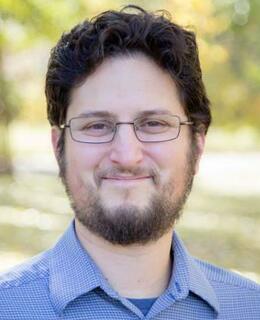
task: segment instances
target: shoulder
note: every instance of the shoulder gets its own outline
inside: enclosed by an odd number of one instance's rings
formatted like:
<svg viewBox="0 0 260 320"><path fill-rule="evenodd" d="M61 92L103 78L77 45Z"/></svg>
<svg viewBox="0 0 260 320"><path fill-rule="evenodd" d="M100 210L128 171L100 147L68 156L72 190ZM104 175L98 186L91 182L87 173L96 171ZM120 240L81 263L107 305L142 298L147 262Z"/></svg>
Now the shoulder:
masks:
<svg viewBox="0 0 260 320"><path fill-rule="evenodd" d="M260 285L255 282L244 277L236 273L223 268L217 266L198 259L195 259L195 260L212 285L218 286L217 285L221 286L234 287L234 289L239 289L239 288L247 290L256 292L256 293L260 294Z"/></svg>
<svg viewBox="0 0 260 320"><path fill-rule="evenodd" d="M33 257L25 262L16 266L5 272L0 273L0 295L6 289L17 288L26 285L30 283L44 278L48 276L48 256L49 252L47 251Z"/></svg>
<svg viewBox="0 0 260 320"><path fill-rule="evenodd" d="M240 275L230 271L202 261L195 259L214 291L220 307L220 313L223 318L233 318L234 315L236 319L260 319L260 285Z"/></svg>
<svg viewBox="0 0 260 320"><path fill-rule="evenodd" d="M48 278L49 274L48 265L47 252L45 252L32 258L24 263L14 267L7 272L0 274L0 308L1 312L0 319L51 319L55 318L49 295Z"/></svg>
<svg viewBox="0 0 260 320"><path fill-rule="evenodd" d="M220 314L219 315L221 319L256 319L260 318L260 285L236 273L197 259L195 261L213 289L219 305Z"/></svg>

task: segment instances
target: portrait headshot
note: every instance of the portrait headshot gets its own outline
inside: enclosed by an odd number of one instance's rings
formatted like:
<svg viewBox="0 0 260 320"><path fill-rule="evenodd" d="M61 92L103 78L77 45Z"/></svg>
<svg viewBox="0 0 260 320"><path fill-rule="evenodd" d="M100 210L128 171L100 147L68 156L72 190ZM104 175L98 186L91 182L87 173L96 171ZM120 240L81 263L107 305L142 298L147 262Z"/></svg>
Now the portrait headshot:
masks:
<svg viewBox="0 0 260 320"><path fill-rule="evenodd" d="M204 157L206 146L215 115L218 122L229 113L223 108L216 111L209 92L215 91L214 83L219 81L218 72L205 78L199 52L207 45L199 37L206 23L201 20L201 31L182 25L176 19L177 15L164 9L151 11L150 6L130 4L115 9L100 10L97 14L73 23L70 29L60 33L48 54L44 83L45 105L44 113L49 127L45 139L49 141L58 170L52 177L56 184L49 185L40 179L30 180L27 191L30 196L30 207L24 227L31 226L36 220L44 240L48 241L49 231L56 224L62 231L51 245L41 245L27 232L27 246L37 247L36 253L0 273L0 320L57 319L185 319L260 320L260 287L258 283L260 271L250 266L250 256L254 247L259 262L259 238L256 234L258 220L250 220L260 207L259 203L251 210L257 199L250 191L251 207L247 207L250 217L240 218L245 207L237 202L234 210L227 197L220 198L221 190L231 185L228 171L237 168L238 163L225 161L226 174L220 165L222 157ZM226 252L239 219L254 241L247 243L248 260L237 251ZM237 272L236 262L223 266L218 258L224 255L242 263L254 276ZM214 183L212 176L222 178L218 192L203 193L198 185L193 188L197 178L208 192ZM46 210L52 206L67 212L65 229L57 213L52 215ZM212 59L228 59L223 50L218 47L208 51ZM63 209L63 196L56 197L56 186L63 192L70 207ZM16 190L18 202L21 188L14 180L8 189ZM3 205L1 223L9 221ZM32 201L41 203L38 215ZM44 157L38 159L36 166L44 164ZM32 194L38 188L38 201ZM16 237L15 232L9 232L9 237ZM219 140L215 133L215 149ZM41 146L43 142L39 138L36 145ZM203 202L205 215L199 207ZM229 153L223 159L233 159ZM27 154L27 161L35 158ZM252 159L260 156L255 152ZM23 219L20 213L16 220ZM239 246L239 238L234 246ZM223 93L215 92L216 97ZM220 233L223 227L223 239Z"/></svg>

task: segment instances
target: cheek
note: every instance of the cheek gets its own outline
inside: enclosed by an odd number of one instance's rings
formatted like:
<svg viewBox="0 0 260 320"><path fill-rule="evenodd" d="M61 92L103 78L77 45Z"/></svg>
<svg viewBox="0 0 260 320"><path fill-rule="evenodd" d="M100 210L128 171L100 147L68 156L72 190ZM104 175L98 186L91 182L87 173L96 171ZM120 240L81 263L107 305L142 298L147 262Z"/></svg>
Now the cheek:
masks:
<svg viewBox="0 0 260 320"><path fill-rule="evenodd" d="M67 174L67 178L72 185L79 186L89 184L94 184L94 173L99 164L102 159L102 155L96 146L87 145L78 143L74 143L67 146L66 153Z"/></svg>
<svg viewBox="0 0 260 320"><path fill-rule="evenodd" d="M184 171L186 166L187 160L187 149L185 145L177 143L176 140L171 141L155 145L151 147L149 154L152 159L157 166L161 174L162 180L168 179L173 176L177 176L181 175Z"/></svg>

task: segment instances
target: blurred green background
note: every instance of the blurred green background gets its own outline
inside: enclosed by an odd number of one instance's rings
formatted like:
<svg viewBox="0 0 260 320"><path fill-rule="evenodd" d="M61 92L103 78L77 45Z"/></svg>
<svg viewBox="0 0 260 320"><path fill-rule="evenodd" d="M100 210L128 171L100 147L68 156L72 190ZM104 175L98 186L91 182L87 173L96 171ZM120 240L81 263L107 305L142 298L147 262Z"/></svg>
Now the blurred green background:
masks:
<svg viewBox="0 0 260 320"><path fill-rule="evenodd" d="M197 33L200 55L205 83L212 103L213 125L209 132L205 154L202 160L200 172L196 178L194 189L186 207L185 213L178 226L178 230L194 255L216 264L239 272L250 278L260 282L260 120L260 1L256 0L153 0L131 1L150 10L167 9L173 15L173 20L182 25L187 26ZM51 149L49 128L46 118L46 108L44 94L44 80L47 67L49 52L62 33L80 21L108 9L118 9L130 2L115 0L0 0L0 263L0 270L4 270L54 244L72 218L71 210L57 175L57 168Z"/></svg>

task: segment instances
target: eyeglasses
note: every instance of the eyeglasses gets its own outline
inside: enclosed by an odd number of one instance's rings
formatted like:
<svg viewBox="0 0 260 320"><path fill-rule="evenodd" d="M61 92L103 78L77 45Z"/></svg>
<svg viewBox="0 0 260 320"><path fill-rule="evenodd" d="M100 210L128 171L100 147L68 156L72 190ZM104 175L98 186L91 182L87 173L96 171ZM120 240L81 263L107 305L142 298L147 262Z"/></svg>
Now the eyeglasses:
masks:
<svg viewBox="0 0 260 320"><path fill-rule="evenodd" d="M173 140L179 137L180 130L182 125L191 125L194 123L190 121L182 121L178 115L152 115L154 116L143 117L135 119L133 122L116 122L112 120L104 118L84 116L71 118L68 123L60 127L70 129L71 138L75 141L82 143L96 144L109 143L114 139L119 125L132 125L136 136L139 141L146 143L161 142Z"/></svg>

